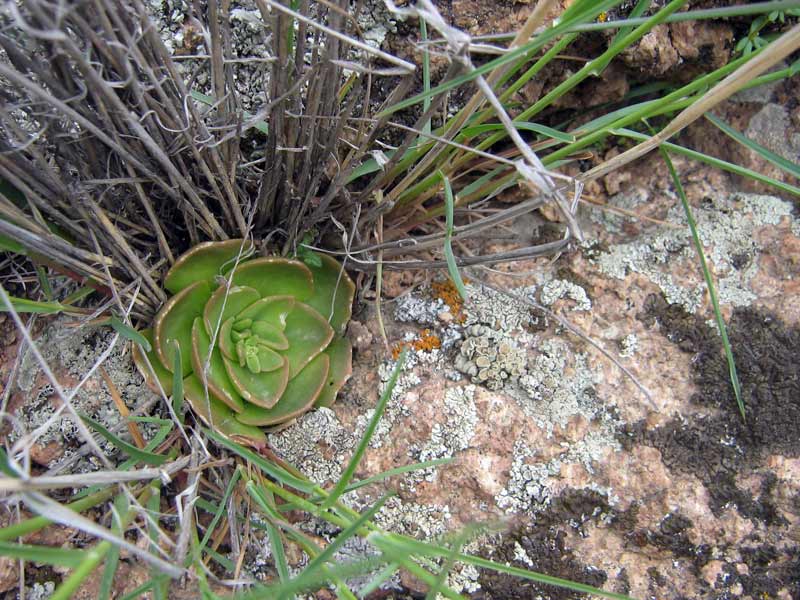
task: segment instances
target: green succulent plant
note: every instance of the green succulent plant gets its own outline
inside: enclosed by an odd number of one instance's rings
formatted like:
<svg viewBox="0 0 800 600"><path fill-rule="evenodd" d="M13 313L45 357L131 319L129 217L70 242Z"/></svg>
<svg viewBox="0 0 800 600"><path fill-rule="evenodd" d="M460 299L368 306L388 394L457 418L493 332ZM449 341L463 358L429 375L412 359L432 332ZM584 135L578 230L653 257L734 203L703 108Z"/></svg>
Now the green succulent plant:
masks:
<svg viewBox="0 0 800 600"><path fill-rule="evenodd" d="M180 370L186 402L209 426L231 439L257 446L266 440L262 427L279 425L317 406L329 406L351 373L351 345L343 335L350 317L355 285L334 258L315 253L312 260L295 260L279 257L256 257L237 260L245 243L241 240L202 243L181 256L167 274L163 285L172 295L157 314L151 328L141 332L151 345L150 352L134 345L134 360L149 386L158 391L157 381L167 394L171 394L176 371Z"/></svg>

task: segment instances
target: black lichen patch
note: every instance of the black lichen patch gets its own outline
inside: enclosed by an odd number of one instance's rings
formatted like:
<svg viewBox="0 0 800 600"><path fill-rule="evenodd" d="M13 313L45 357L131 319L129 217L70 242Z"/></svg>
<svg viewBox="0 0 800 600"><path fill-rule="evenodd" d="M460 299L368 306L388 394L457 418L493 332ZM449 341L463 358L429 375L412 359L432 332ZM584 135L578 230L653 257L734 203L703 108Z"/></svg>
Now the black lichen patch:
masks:
<svg viewBox="0 0 800 600"><path fill-rule="evenodd" d="M635 529L625 534L626 543L633 547L640 547L651 546L668 552L673 556L684 561L698 577L702 568L711 560L713 549L709 544L697 544L692 543L689 533L694 526L690 519L676 512L667 514L656 527L650 528L643 528Z"/></svg>
<svg viewBox="0 0 800 600"><path fill-rule="evenodd" d="M567 533L569 529L585 536L585 525L615 516L604 495L590 490L570 490L552 501L548 509L537 514L535 519L517 527L503 539L490 557L494 560L596 587L602 587L608 578L605 572L580 562L566 543ZM564 600L587 597L583 594L562 588L535 583L506 575L484 570L479 579L482 589L473 597L477 599L540 600ZM519 560L519 546L525 551L532 564ZM618 588L622 582L615 582Z"/></svg>
<svg viewBox="0 0 800 600"><path fill-rule="evenodd" d="M677 559L691 559L696 574L712 559L723 560L723 573L713 589L707 588L703 597L716 598L738 597L769 598L788 592L792 598L800 598L800 549L789 535L786 514L800 515L800 503L776 493L778 479L766 465L767 457L774 454L790 457L800 456L800 364L796 357L800 344L800 329L788 327L772 314L753 308L736 309L727 327L738 369L747 418L744 422L738 412L731 388L727 364L718 335L702 318L688 313L681 306L668 304L661 296L651 295L639 317L648 326L656 326L682 350L692 355L692 378L698 390L690 401L707 409L700 417L676 418L650 431L643 422L628 427L621 436L623 444L645 444L658 449L666 466L674 472L692 474L703 482L710 496L710 508L715 515L731 507L756 524L759 535L734 549L715 545L713 539L696 546L690 543L691 523L679 515L669 515L656 528L632 530L626 536L626 542L639 546L652 545L667 551ZM737 483L742 477L760 483L758 490L744 489ZM651 574L651 587L654 594L661 588L655 568ZM725 557L740 557L742 565L726 561Z"/></svg>
<svg viewBox="0 0 800 600"><path fill-rule="evenodd" d="M792 599L800 598L800 549L796 546L780 550L771 544L763 544L756 546L740 548L742 560L748 569L737 569L727 563L724 567L725 584L729 588L737 584L741 585L743 595L755 598L775 598L780 597L780 591L788 592Z"/></svg>
<svg viewBox="0 0 800 600"><path fill-rule="evenodd" d="M718 334L699 317L688 313L681 306L668 304L661 296L650 295L639 319L650 325L657 322L666 336L683 350L692 353L692 377L699 390L691 400L697 404L714 409L712 413L692 420L675 419L649 432L641 423L628 428L622 440L627 443L642 443L659 448L665 463L671 470L693 474L703 481L711 496L711 508L717 514L727 506L734 505L742 515L768 525L781 525L784 521L774 503L775 478L763 469L765 459L772 453L794 458L800 455L800 363L795 359L800 343L800 330L787 327L775 316L753 308L736 309L727 328L737 365L747 417L746 423L739 415L731 388L727 363L723 354ZM761 490L756 497L736 485L736 478L753 473L762 474Z"/></svg>

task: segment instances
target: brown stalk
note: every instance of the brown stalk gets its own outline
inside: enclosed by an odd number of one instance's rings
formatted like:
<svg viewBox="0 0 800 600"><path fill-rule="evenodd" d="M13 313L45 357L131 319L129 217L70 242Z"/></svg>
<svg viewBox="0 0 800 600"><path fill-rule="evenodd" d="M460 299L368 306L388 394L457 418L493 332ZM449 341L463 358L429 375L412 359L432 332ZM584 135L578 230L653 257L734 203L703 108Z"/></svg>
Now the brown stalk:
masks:
<svg viewBox="0 0 800 600"><path fill-rule="evenodd" d="M130 434L137 448L142 449L147 445L140 431L136 422L128 419L130 412L120 394L118 389L110 377L105 369L101 366L98 370L107 387L110 394L115 405L123 419L126 423Z"/></svg>

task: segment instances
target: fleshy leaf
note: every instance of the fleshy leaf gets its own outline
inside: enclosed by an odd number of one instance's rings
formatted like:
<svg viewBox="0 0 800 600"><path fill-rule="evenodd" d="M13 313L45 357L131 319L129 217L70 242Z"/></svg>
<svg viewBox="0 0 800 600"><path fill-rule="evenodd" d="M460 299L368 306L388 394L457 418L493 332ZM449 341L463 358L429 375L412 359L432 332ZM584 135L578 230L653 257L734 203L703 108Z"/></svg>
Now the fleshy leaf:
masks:
<svg viewBox="0 0 800 600"><path fill-rule="evenodd" d="M244 411L236 416L242 423L261 426L271 425L284 422L305 412L314 404L327 380L329 368L329 358L327 354L320 354L313 360L293 379L288 384L278 404L270 409L266 409L252 405L246 406Z"/></svg>
<svg viewBox="0 0 800 600"><path fill-rule="evenodd" d="M210 354L209 369L206 382L211 393L236 412L241 412L244 407L244 403L227 375L222 356L217 348L213 348ZM197 317L194 322L192 330L192 364L195 374L202 383L203 379L202 375L205 363L209 358L210 338L206 332L201 318Z"/></svg>
<svg viewBox="0 0 800 600"><path fill-rule="evenodd" d="M222 284L212 295L205 307L203 314L203 318L206 330L209 336L216 330L217 324L237 315L243 310L260 299L261 295L255 289L248 287L232 286L228 289Z"/></svg>
<svg viewBox="0 0 800 600"><path fill-rule="evenodd" d="M252 373L246 365L242 366L239 362L223 358L226 370L231 381L242 397L247 401L265 408L270 408L276 404L286 388L289 375L288 361L284 359L284 363L279 369L264 373Z"/></svg>
<svg viewBox="0 0 800 600"><path fill-rule="evenodd" d="M241 256L246 257L252 249L250 242L240 239L233 239L222 242L208 242L199 244L181 256L168 271L164 281L164 287L173 294L177 293L198 281L205 281L212 285L216 276L222 274L226 267L230 268L244 245Z"/></svg>
<svg viewBox="0 0 800 600"><path fill-rule="evenodd" d="M177 340L181 349L183 374L187 375L191 373L191 330L195 317L202 315L204 307L211 295L211 287L207 281L199 281L182 290L167 301L156 317L154 325L154 344L162 364L168 367L172 362L171 340Z"/></svg>
<svg viewBox="0 0 800 600"><path fill-rule="evenodd" d="M275 325L259 320L252 323L251 331L253 335L257 336L260 342L276 350L286 350L289 346L288 340L281 329Z"/></svg>
<svg viewBox="0 0 800 600"><path fill-rule="evenodd" d="M334 402L337 394L346 381L349 379L352 373L352 349L348 338L336 337L325 350L324 354L328 355L330 360L330 366L327 380L314 406L321 407L330 407Z"/></svg>
<svg viewBox="0 0 800 600"><path fill-rule="evenodd" d="M172 394L172 373L162 364L160 359L157 354L153 337L153 330L148 328L140 332L143 337L150 343L151 348L151 352L143 352L143 349L136 343L132 343L133 353L133 360L139 371L142 375L148 388L158 394L160 393L158 386L154 380L145 360L144 357L146 355L166 395Z"/></svg>
<svg viewBox="0 0 800 600"><path fill-rule="evenodd" d="M281 353L289 360L289 379L294 378L305 366L325 349L334 336L334 331L327 321L318 312L304 304L298 303L292 312L288 315L284 332L289 342L289 348Z"/></svg>
<svg viewBox="0 0 800 600"><path fill-rule="evenodd" d="M287 316L293 309L296 303L295 299L290 296L282 295L284 296L268 296L255 303L242 311L239 316L242 319L250 318L254 321L259 320L268 322L278 327L281 331L285 328Z"/></svg>
<svg viewBox="0 0 800 600"><path fill-rule="evenodd" d="M281 295L288 295L302 301L312 296L314 288L312 274L310 270L301 262L294 260L277 257L251 259L238 267L232 278L232 284L251 287L256 289L261 297Z"/></svg>
<svg viewBox="0 0 800 600"><path fill-rule="evenodd" d="M235 342L232 338L232 326L236 318L237 317L231 317L223 322L223 323L218 334L217 345L224 356L232 360L238 360L235 346Z"/></svg>
<svg viewBox="0 0 800 600"><path fill-rule="evenodd" d="M257 347L257 355L259 363L259 372L267 372L275 370L283 366L283 358L273 350L260 344Z"/></svg>
<svg viewBox="0 0 800 600"><path fill-rule="evenodd" d="M323 316L331 325L338 335L343 335L351 315L355 291L354 283L336 260L329 256L317 253L321 260L321 266L307 265L313 274L314 282L314 295L304 302L313 308Z"/></svg>
<svg viewBox="0 0 800 600"><path fill-rule="evenodd" d="M260 429L240 422L228 406L210 395L207 400L204 388L198 377L193 374L184 379L185 396L191 407L211 428L216 430L230 439L253 446L257 446L266 442L266 436Z"/></svg>

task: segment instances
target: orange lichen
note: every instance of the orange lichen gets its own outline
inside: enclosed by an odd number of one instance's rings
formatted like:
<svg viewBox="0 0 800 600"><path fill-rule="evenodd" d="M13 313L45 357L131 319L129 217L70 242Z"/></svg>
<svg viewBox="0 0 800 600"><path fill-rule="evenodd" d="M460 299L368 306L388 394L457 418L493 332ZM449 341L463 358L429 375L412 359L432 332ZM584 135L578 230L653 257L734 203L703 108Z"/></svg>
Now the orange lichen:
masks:
<svg viewBox="0 0 800 600"><path fill-rule="evenodd" d="M431 287L434 297L442 300L449 308L456 322L463 323L466 317L463 312L463 301L454 283L449 279L442 281L435 281L431 283ZM464 283L469 283L465 278Z"/></svg>
<svg viewBox="0 0 800 600"><path fill-rule="evenodd" d="M403 349L407 347L417 351L430 351L441 347L441 341L439 337L429 329L425 329L421 332L420 337L410 342L400 342L395 345L392 350L392 357L396 360L400 355Z"/></svg>

